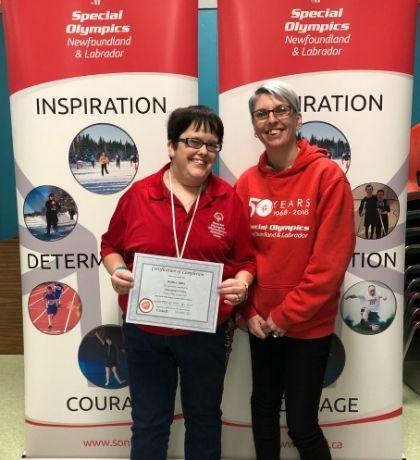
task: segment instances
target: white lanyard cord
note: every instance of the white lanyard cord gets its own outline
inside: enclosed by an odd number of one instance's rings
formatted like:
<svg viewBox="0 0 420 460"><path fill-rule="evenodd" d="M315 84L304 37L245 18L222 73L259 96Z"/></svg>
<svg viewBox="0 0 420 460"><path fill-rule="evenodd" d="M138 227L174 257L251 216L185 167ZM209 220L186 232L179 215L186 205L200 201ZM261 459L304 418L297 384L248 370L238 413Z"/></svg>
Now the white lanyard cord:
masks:
<svg viewBox="0 0 420 460"><path fill-rule="evenodd" d="M173 194L172 181L171 177L172 175L170 170L168 170L169 181L171 202L172 223L173 229L173 233L175 244L177 258L182 258L185 250L186 245L190 232L195 216L198 206L202 189L202 183L200 186L196 200L195 206L183 243L182 248L180 253L179 248L176 228L175 211L174 201Z"/></svg>

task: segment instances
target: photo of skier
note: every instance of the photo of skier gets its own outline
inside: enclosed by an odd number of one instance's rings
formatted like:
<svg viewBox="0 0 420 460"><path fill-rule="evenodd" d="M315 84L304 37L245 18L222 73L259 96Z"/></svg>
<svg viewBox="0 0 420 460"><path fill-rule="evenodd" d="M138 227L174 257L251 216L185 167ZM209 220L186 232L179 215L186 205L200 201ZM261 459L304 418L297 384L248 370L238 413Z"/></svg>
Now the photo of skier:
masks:
<svg viewBox="0 0 420 460"><path fill-rule="evenodd" d="M72 197L66 192L58 187L50 185L42 185L32 190L26 197L23 210L25 223L28 229L33 236L43 241L56 241L65 237L71 232L77 223L77 207Z"/></svg>
<svg viewBox="0 0 420 460"><path fill-rule="evenodd" d="M106 123L99 123L87 127L78 133L74 138L69 149L69 165L73 175L80 185L91 192L99 194L111 194L119 192L128 186L132 181L137 173L139 157L137 149L131 137L122 129L117 126ZM133 158L136 158L136 164L133 168Z"/></svg>
<svg viewBox="0 0 420 460"><path fill-rule="evenodd" d="M82 311L82 305L79 296L76 291L66 284L58 281L51 281L42 283L33 288L30 294L28 302L28 308L29 316L33 325L41 332L51 335L63 334L73 329L78 323L80 319Z"/></svg>
<svg viewBox="0 0 420 460"><path fill-rule="evenodd" d="M50 235L51 231L51 226L55 232L58 228L58 213L60 208L60 204L56 198L54 193L50 193L47 200L45 204L46 210L47 230L47 234Z"/></svg>
<svg viewBox="0 0 420 460"><path fill-rule="evenodd" d="M83 339L80 345L78 354L79 366L86 379L93 384L99 387L112 389L121 388L127 386L127 369L121 327L116 325L104 325L96 328L89 332Z"/></svg>
<svg viewBox="0 0 420 460"><path fill-rule="evenodd" d="M130 158L130 166L133 167L137 172L138 166L138 161L139 161L137 153L134 153Z"/></svg>
<svg viewBox="0 0 420 460"><path fill-rule="evenodd" d="M354 203L355 221L355 228L356 236L366 239L379 239L385 237L394 229L398 222L400 211L400 207L398 198L395 192L389 186L376 182L371 182L359 186L352 191Z"/></svg>
<svg viewBox="0 0 420 460"><path fill-rule="evenodd" d="M344 322L355 332L366 335L371 335L380 333L386 330L392 323L395 317L396 311L396 299L391 289L383 283L378 281L362 281L354 285L345 292L341 302L341 315Z"/></svg>
<svg viewBox="0 0 420 460"><path fill-rule="evenodd" d="M320 121L311 121L303 123L297 135L298 140L304 138L312 145L316 145L326 150L327 157L336 163L342 170L346 174L350 166L351 160L351 153L350 146L345 136L338 128L331 124Z"/></svg>
<svg viewBox="0 0 420 460"><path fill-rule="evenodd" d="M104 173L109 174L108 168L107 167L110 161L108 156L107 156L105 152L103 152L100 157L99 160L99 162L101 166L101 175L104 176Z"/></svg>

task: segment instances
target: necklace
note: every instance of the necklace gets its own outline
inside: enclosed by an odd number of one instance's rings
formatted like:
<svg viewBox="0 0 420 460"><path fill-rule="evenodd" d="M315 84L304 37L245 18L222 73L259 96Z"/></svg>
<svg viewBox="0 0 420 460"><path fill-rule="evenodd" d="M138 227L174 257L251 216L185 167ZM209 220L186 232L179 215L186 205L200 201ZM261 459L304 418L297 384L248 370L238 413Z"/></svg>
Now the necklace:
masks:
<svg viewBox="0 0 420 460"><path fill-rule="evenodd" d="M170 189L171 205L172 223L174 240L177 258L182 258L185 250L186 245L190 232L196 213L200 199L202 188L202 184L200 185L196 199L196 202L194 208L193 214L190 221L182 246L181 251L179 249L177 234L176 227L175 214L174 197L172 183L172 175L170 170L168 170L169 186Z"/></svg>

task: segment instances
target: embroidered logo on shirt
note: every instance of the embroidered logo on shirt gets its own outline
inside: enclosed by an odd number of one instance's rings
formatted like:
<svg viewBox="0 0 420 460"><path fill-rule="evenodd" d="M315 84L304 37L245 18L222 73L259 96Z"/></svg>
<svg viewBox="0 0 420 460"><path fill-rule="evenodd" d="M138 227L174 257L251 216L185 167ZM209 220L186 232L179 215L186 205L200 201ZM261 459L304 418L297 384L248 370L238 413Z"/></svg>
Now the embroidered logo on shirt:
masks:
<svg viewBox="0 0 420 460"><path fill-rule="evenodd" d="M222 222L224 219L224 217L222 213L218 212L217 211L214 215L214 220L217 222Z"/></svg>
<svg viewBox="0 0 420 460"><path fill-rule="evenodd" d="M213 221L208 228L213 236L220 238L224 237L226 235L226 231L224 223L223 224L224 219L224 215L220 212L216 212L213 217Z"/></svg>

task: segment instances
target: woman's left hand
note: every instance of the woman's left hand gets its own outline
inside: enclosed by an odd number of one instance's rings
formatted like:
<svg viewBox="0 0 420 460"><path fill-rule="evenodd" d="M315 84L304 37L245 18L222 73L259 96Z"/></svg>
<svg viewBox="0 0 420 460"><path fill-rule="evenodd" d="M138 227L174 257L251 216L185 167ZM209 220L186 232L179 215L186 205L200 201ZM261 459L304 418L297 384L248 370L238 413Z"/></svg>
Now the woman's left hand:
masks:
<svg viewBox="0 0 420 460"><path fill-rule="evenodd" d="M286 330L284 330L277 326L272 319L271 314L268 317L264 326L264 332L268 334L271 334L275 338L281 337L285 335L286 334Z"/></svg>
<svg viewBox="0 0 420 460"><path fill-rule="evenodd" d="M219 294L225 297L224 303L235 306L238 305L246 299L247 295L247 288L246 284L242 281L234 278L228 278L221 283L218 287Z"/></svg>

